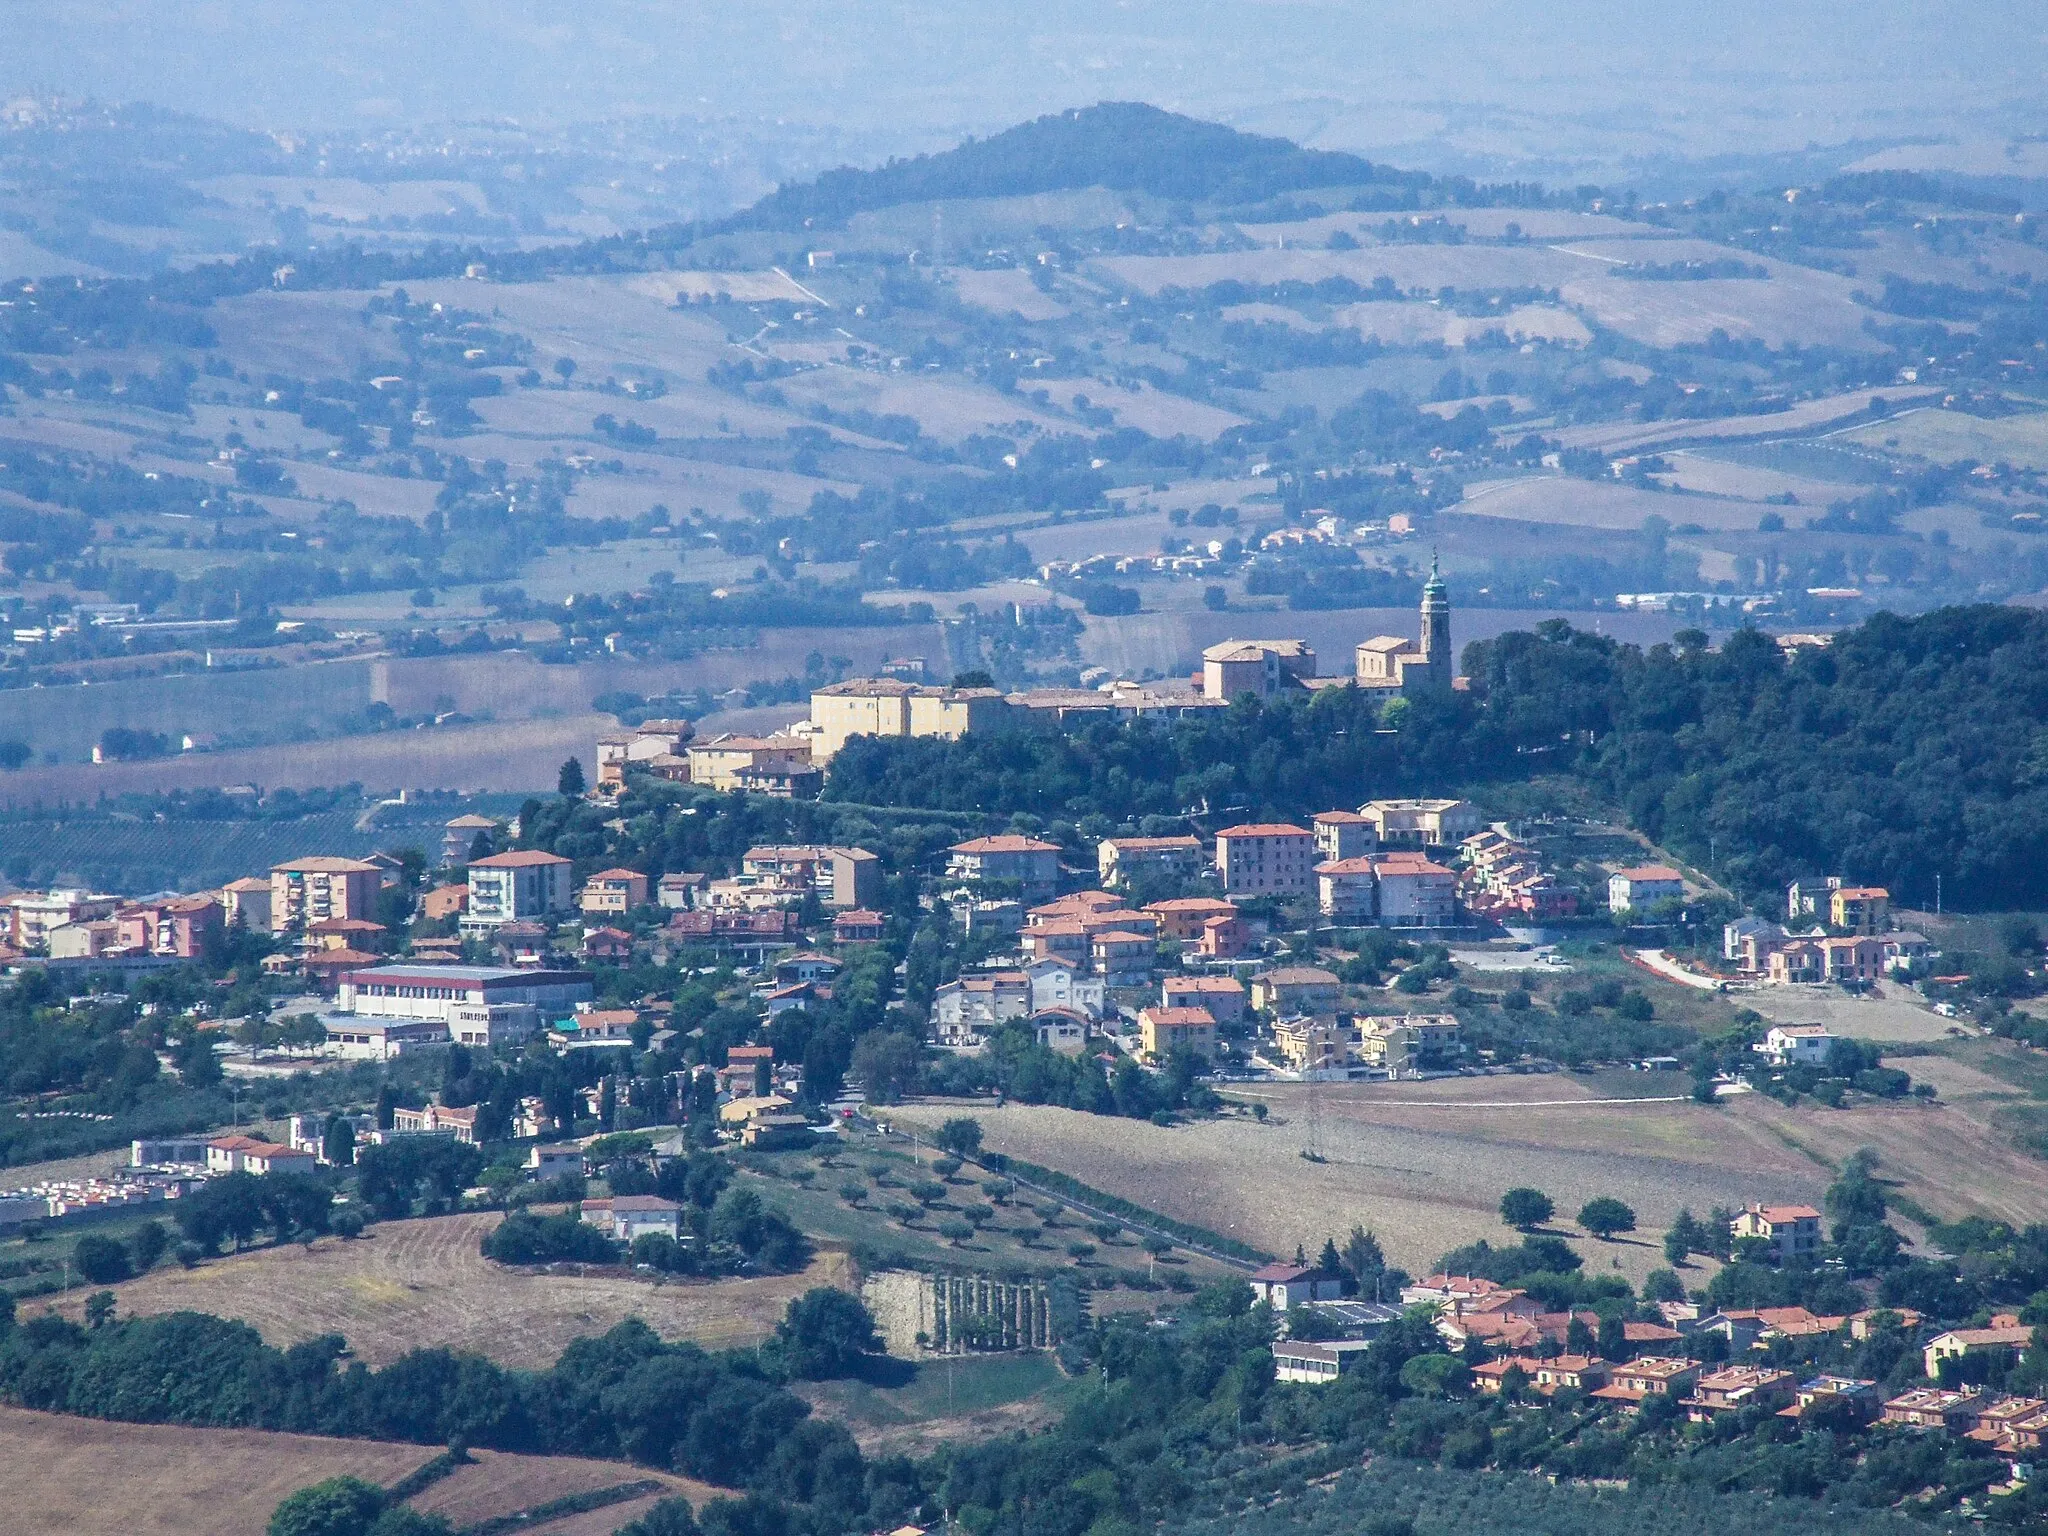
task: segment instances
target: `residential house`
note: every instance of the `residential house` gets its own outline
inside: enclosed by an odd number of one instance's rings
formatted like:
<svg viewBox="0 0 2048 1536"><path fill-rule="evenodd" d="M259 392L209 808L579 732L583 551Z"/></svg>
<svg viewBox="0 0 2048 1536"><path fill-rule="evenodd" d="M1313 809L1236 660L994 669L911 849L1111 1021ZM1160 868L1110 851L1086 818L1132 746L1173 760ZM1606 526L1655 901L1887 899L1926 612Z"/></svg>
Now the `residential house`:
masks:
<svg viewBox="0 0 2048 1536"><path fill-rule="evenodd" d="M271 932L271 905L273 882L269 879L251 876L229 882L222 889L221 897L224 921L230 926L238 924L250 932Z"/></svg>
<svg viewBox="0 0 2048 1536"><path fill-rule="evenodd" d="M1817 1025L1776 1025L1767 1030L1763 1039L1751 1048L1769 1058L1773 1065L1825 1066L1836 1038L1826 1027Z"/></svg>
<svg viewBox="0 0 2048 1536"><path fill-rule="evenodd" d="M1595 1390L1592 1395L1603 1400L1628 1405L1638 1405L1648 1397L1675 1397L1690 1392L1701 1368L1697 1362L1682 1358L1659 1356L1641 1356L1632 1361L1611 1366L1607 1384Z"/></svg>
<svg viewBox="0 0 2048 1536"><path fill-rule="evenodd" d="M1888 973L1901 973L1921 962L1931 959L1936 952L1926 936L1916 931L1894 931L1884 935L1884 967Z"/></svg>
<svg viewBox="0 0 2048 1536"><path fill-rule="evenodd" d="M644 1235L661 1235L674 1239L679 1236L681 1208L677 1203L656 1196L634 1195L584 1200L581 1205L581 1221L596 1227L614 1240L629 1244Z"/></svg>
<svg viewBox="0 0 2048 1536"><path fill-rule="evenodd" d="M835 942L843 944L879 942L884 934L886 920L880 912L864 909L854 909L837 915L833 920L833 937Z"/></svg>
<svg viewBox="0 0 2048 1536"><path fill-rule="evenodd" d="M1161 982L1161 1003L1167 1007L1202 1007L1209 1011L1219 1026L1234 1026L1244 1021L1248 1006L1247 992L1242 983L1230 976L1169 976Z"/></svg>
<svg viewBox="0 0 2048 1536"><path fill-rule="evenodd" d="M1204 1007L1148 1008L1139 1012L1141 1047L1144 1053L1156 1060L1163 1060L1175 1049L1186 1049L1200 1056L1209 1057L1215 1054L1217 1040L1215 1019Z"/></svg>
<svg viewBox="0 0 2048 1536"><path fill-rule="evenodd" d="M1038 1044L1065 1056L1076 1057L1084 1053L1092 1022L1086 1014L1067 1008L1049 1008L1031 1013L1028 1018Z"/></svg>
<svg viewBox="0 0 2048 1536"><path fill-rule="evenodd" d="M1255 1302L1263 1302L1276 1313L1283 1313L1300 1304L1343 1299L1343 1286L1340 1278L1315 1268L1280 1262L1262 1266L1247 1277L1253 1291Z"/></svg>
<svg viewBox="0 0 2048 1536"><path fill-rule="evenodd" d="M1992 1327L1952 1330L1938 1335L1923 1347L1924 1374L1933 1379L1939 1379L1944 1362L1986 1357L2016 1358L2031 1342L2032 1328L2014 1321L2006 1324L1995 1319Z"/></svg>
<svg viewBox="0 0 2048 1536"><path fill-rule="evenodd" d="M1014 886L1027 902L1042 901L1056 893L1059 881L1059 845L1017 834L1003 834L972 839L951 847L948 874L953 878L984 884L998 883Z"/></svg>
<svg viewBox="0 0 2048 1536"><path fill-rule="evenodd" d="M1092 959L1091 933L1080 919L1062 919L1045 922L1025 930L1023 936L1026 953L1036 962L1059 962L1077 971L1087 971Z"/></svg>
<svg viewBox="0 0 2048 1536"><path fill-rule="evenodd" d="M830 845L761 845L748 849L742 859L741 872L744 877L777 882L798 891L813 890L825 906L834 910L871 909L882 900L883 871L879 855L858 847Z"/></svg>
<svg viewBox="0 0 2048 1536"><path fill-rule="evenodd" d="M1342 983L1334 973L1316 967L1287 965L1254 976L1251 988L1251 1005L1258 1011L1276 1016L1334 1013L1341 997Z"/></svg>
<svg viewBox="0 0 2048 1536"><path fill-rule="evenodd" d="M54 888L46 893L20 892L0 899L0 913L4 913L6 932L0 935L15 950L27 952L46 950L50 931L61 926L91 922L109 917L120 903L117 897L93 895L77 889Z"/></svg>
<svg viewBox="0 0 2048 1536"><path fill-rule="evenodd" d="M1979 1391L1925 1387L1911 1389L1887 1401L1882 1408L1882 1422L1908 1428L1945 1430L1958 1433L1966 1432L1986 1405L1985 1395Z"/></svg>
<svg viewBox="0 0 2048 1536"><path fill-rule="evenodd" d="M1323 1386L1359 1364L1371 1346L1364 1340L1339 1340L1320 1342L1283 1340L1272 1344L1271 1349L1276 1381Z"/></svg>
<svg viewBox="0 0 2048 1536"><path fill-rule="evenodd" d="M1533 1385L1540 1361L1532 1355L1515 1354L1496 1357L1472 1368L1472 1381L1476 1390L1485 1395L1498 1395L1506 1391L1506 1378L1512 1373L1518 1373L1528 1385Z"/></svg>
<svg viewBox="0 0 2048 1536"><path fill-rule="evenodd" d="M112 918L97 919L63 924L47 930L44 936L45 947L52 959L98 958L120 952L122 948L120 924Z"/></svg>
<svg viewBox="0 0 2048 1536"><path fill-rule="evenodd" d="M432 923L460 917L468 906L468 885L451 883L435 887L423 893L419 899L419 914L422 919Z"/></svg>
<svg viewBox="0 0 2048 1536"><path fill-rule="evenodd" d="M1891 926L1889 890L1885 888L1841 886L1830 892L1828 900L1829 922L1831 926L1854 935L1870 936L1885 933Z"/></svg>
<svg viewBox="0 0 2048 1536"><path fill-rule="evenodd" d="M1250 947L1252 936L1250 927L1243 918L1234 914L1227 916L1216 916L1206 919L1195 948L1198 958L1213 961L1229 961L1243 956Z"/></svg>
<svg viewBox="0 0 2048 1536"><path fill-rule="evenodd" d="M1682 1400L1693 1422L1707 1422L1717 1414L1761 1406L1776 1409L1789 1400L1794 1393L1795 1379L1791 1372L1766 1366L1730 1365L1704 1373L1697 1378L1692 1393Z"/></svg>
<svg viewBox="0 0 2048 1536"><path fill-rule="evenodd" d="M1366 926L1374 923L1377 915L1377 881L1372 858L1363 856L1319 863L1314 871L1318 887L1319 908L1323 916L1341 926Z"/></svg>
<svg viewBox="0 0 2048 1536"><path fill-rule="evenodd" d="M1280 1055L1290 1068L1309 1075L1347 1070L1354 1051L1354 1032L1332 1019L1302 1016L1278 1021L1273 1025L1274 1042Z"/></svg>
<svg viewBox="0 0 2048 1536"><path fill-rule="evenodd" d="M1023 970L1030 983L1032 1012L1050 1009L1065 1009L1080 1013L1092 1020L1102 1018L1107 1010L1106 982L1100 975L1089 975L1068 962L1053 957L1030 961Z"/></svg>
<svg viewBox="0 0 2048 1536"><path fill-rule="evenodd" d="M1376 825L1371 819L1356 811L1332 810L1315 814L1311 821L1317 855L1322 862L1339 862L1364 857L1377 850Z"/></svg>
<svg viewBox="0 0 2048 1536"><path fill-rule="evenodd" d="M1446 928L1456 923L1456 877L1453 871L1418 853L1396 851L1372 858L1376 904L1376 920L1380 926L1396 928Z"/></svg>
<svg viewBox="0 0 2048 1536"><path fill-rule="evenodd" d="M400 1134L451 1135L454 1140L466 1144L476 1144L477 1107L447 1107L430 1103L422 1109L397 1108L393 1112L393 1131Z"/></svg>
<svg viewBox="0 0 2048 1536"><path fill-rule="evenodd" d="M691 743L687 750L690 783L725 792L749 788L748 779L772 788L773 781L793 775L806 778L814 773L811 741L795 736L756 737L723 732L704 741Z"/></svg>
<svg viewBox="0 0 2048 1536"><path fill-rule="evenodd" d="M579 894L578 905L585 914L624 914L648 903L648 881L645 875L636 870L620 867L600 871L589 878Z"/></svg>
<svg viewBox="0 0 2048 1536"><path fill-rule="evenodd" d="M2034 1452L2043 1448L2044 1436L2048 1436L2048 1401L2036 1398L2006 1396L1977 1409L1974 1424L1967 1432L1969 1438L1987 1444L2002 1452Z"/></svg>
<svg viewBox="0 0 2048 1536"><path fill-rule="evenodd" d="M571 860L537 850L516 850L473 861L468 870L468 904L462 923L465 930L488 930L507 923L543 920L569 910L571 903Z"/></svg>
<svg viewBox="0 0 2048 1536"><path fill-rule="evenodd" d="M664 909L670 911L692 910L697 906L710 878L702 872L670 872L662 876L657 887L657 903Z"/></svg>
<svg viewBox="0 0 2048 1536"><path fill-rule="evenodd" d="M1645 913L1661 903L1684 900L1684 880L1678 871L1662 865L1645 865L1618 871L1611 875L1608 884L1609 906L1614 913Z"/></svg>
<svg viewBox="0 0 2048 1536"><path fill-rule="evenodd" d="M1033 1011L1032 979L1023 972L1005 971L966 975L935 990L933 1001L933 1020L941 1043L954 1045L978 1043L981 1038L1008 1020L1023 1018Z"/></svg>
<svg viewBox="0 0 2048 1536"><path fill-rule="evenodd" d="M378 895L382 887L382 869L370 861L315 855L272 866L270 912L271 932L295 932L314 922L332 918L357 918L374 920Z"/></svg>
<svg viewBox="0 0 2048 1536"><path fill-rule="evenodd" d="M440 864L445 867L455 867L465 864L475 849L479 837L484 838L487 852L491 835L497 831L498 824L491 818L473 814L464 814L445 823L443 839L440 851Z"/></svg>
<svg viewBox="0 0 2048 1536"><path fill-rule="evenodd" d="M224 913L221 903L208 895L194 895L135 905L117 911L114 920L119 928L119 946L127 951L189 960L199 958L208 940L223 931Z"/></svg>
<svg viewBox="0 0 2048 1536"><path fill-rule="evenodd" d="M1809 1206L1793 1204L1779 1205L1752 1203L1731 1220L1731 1236L1737 1241L1759 1239L1769 1243L1772 1261L1781 1264L1788 1260L1810 1260L1817 1255L1822 1239L1820 1212Z"/></svg>
<svg viewBox="0 0 2048 1536"><path fill-rule="evenodd" d="M1381 848L1433 849L1453 848L1482 830L1484 823L1477 809L1468 802L1452 799L1388 799L1369 802L1358 809L1371 825L1373 840Z"/></svg>
<svg viewBox="0 0 2048 1536"><path fill-rule="evenodd" d="M1156 942L1152 935L1117 928L1092 935L1090 946L1091 965L1110 987L1146 986L1151 981L1156 957Z"/></svg>
<svg viewBox="0 0 2048 1536"><path fill-rule="evenodd" d="M1236 825L1218 832L1216 840L1216 863L1222 875L1226 896L1287 896L1309 894L1314 888L1315 845L1313 833L1290 823Z"/></svg>
<svg viewBox="0 0 2048 1536"><path fill-rule="evenodd" d="M1191 897L1165 900L1149 904L1142 910L1157 920L1162 937L1185 942L1193 942L1201 939L1206 924L1214 919L1234 919L1239 915L1235 903L1212 897Z"/></svg>
<svg viewBox="0 0 2048 1536"><path fill-rule="evenodd" d="M584 1173L585 1162L582 1148L578 1146L536 1146L530 1148L523 1167L537 1180L544 1181L566 1175L580 1175Z"/></svg>
<svg viewBox="0 0 2048 1536"><path fill-rule="evenodd" d="M1785 929L1779 924L1755 917L1746 917L1723 926L1723 958L1745 974L1760 974L1768 970L1771 955L1785 943L1789 937Z"/></svg>
<svg viewBox="0 0 2048 1536"><path fill-rule="evenodd" d="M630 932L609 925L586 930L579 944L579 954L584 960L621 963L631 959L634 947L634 938Z"/></svg>
<svg viewBox="0 0 2048 1536"><path fill-rule="evenodd" d="M630 1046L633 1026L639 1022L639 1011L629 1008L607 1009L584 1006L577 1008L566 1017L556 1019L551 1027L551 1042L565 1049L596 1047L615 1048Z"/></svg>
<svg viewBox="0 0 2048 1536"><path fill-rule="evenodd" d="M276 1172L313 1172L317 1166L317 1158L313 1153L239 1134L209 1139L206 1144L206 1167L210 1174L245 1172L260 1176Z"/></svg>
<svg viewBox="0 0 2048 1536"><path fill-rule="evenodd" d="M815 952L803 952L779 958L775 963L774 974L779 984L807 983L831 983L842 970L842 962L835 957Z"/></svg>
<svg viewBox="0 0 2048 1536"><path fill-rule="evenodd" d="M1883 1398L1877 1381L1822 1373L1799 1384L1795 1390L1793 1402L1778 1411L1781 1417L1801 1419L1818 1409L1833 1410L1839 1405L1844 1406L1857 1423L1868 1423L1877 1418L1883 1407Z"/></svg>
<svg viewBox="0 0 2048 1536"><path fill-rule="evenodd" d="M348 950L375 956L387 946L390 936L385 925L362 919L326 919L306 926L304 933L306 948L310 951L339 951Z"/></svg>
<svg viewBox="0 0 2048 1536"><path fill-rule="evenodd" d="M1358 1058L1367 1065L1396 1077L1450 1069L1464 1053L1461 1028L1455 1014L1386 1016L1363 1021L1356 1046Z"/></svg>
<svg viewBox="0 0 2048 1536"><path fill-rule="evenodd" d="M1830 914L1830 899L1834 891L1841 889L1845 883L1841 877L1801 876L1788 883L1786 904L1787 923L1796 923L1809 920L1823 920Z"/></svg>
<svg viewBox="0 0 2048 1536"><path fill-rule="evenodd" d="M1200 874L1204 860L1204 849L1201 840L1191 835L1176 836L1103 838L1098 844L1099 879L1104 887L1112 887L1143 879L1188 879Z"/></svg>
<svg viewBox="0 0 2048 1536"><path fill-rule="evenodd" d="M1532 1383L1538 1391L1547 1396L1560 1391L1593 1391L1606 1384L1609 1378L1609 1367L1607 1362L1588 1356L1567 1353L1537 1361Z"/></svg>

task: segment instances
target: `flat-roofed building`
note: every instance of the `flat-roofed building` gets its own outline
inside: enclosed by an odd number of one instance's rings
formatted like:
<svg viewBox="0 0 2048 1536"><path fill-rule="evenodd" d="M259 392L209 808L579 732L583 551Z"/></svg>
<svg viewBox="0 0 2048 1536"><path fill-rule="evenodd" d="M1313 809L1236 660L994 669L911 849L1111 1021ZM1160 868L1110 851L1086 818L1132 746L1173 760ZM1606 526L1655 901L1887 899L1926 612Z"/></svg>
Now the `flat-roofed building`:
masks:
<svg viewBox="0 0 2048 1536"><path fill-rule="evenodd" d="M1317 676L1317 660L1313 648L1300 639L1227 640L1206 648L1203 653L1202 687L1205 698L1228 702L1248 693L1262 699Z"/></svg>
<svg viewBox="0 0 2048 1536"><path fill-rule="evenodd" d="M1174 1049L1186 1049L1205 1057L1213 1056L1216 1048L1216 1021L1204 1007L1172 1008L1159 1007L1140 1010L1139 1017L1142 1051L1156 1060L1164 1060Z"/></svg>
<svg viewBox="0 0 2048 1536"><path fill-rule="evenodd" d="M1455 799L1379 799L1362 805L1358 811L1371 824L1374 840L1383 848L1453 848L1483 829L1483 821L1477 809L1468 802Z"/></svg>
<svg viewBox="0 0 2048 1536"><path fill-rule="evenodd" d="M849 680L812 691L809 722L804 731L812 746L811 761L822 766L830 761L851 737L931 737L955 741L969 734L1003 728L1011 723L1013 710L997 689L937 687L890 678Z"/></svg>
<svg viewBox="0 0 2048 1536"><path fill-rule="evenodd" d="M461 922L465 930L485 930L509 923L541 920L568 911L572 905L571 860L538 850L516 850L476 860L468 868L468 903Z"/></svg>
<svg viewBox="0 0 2048 1536"><path fill-rule="evenodd" d="M1325 861L1340 861L1364 856L1375 851L1377 844L1375 824L1360 812L1344 810L1331 810L1318 813L1311 819L1318 854Z"/></svg>
<svg viewBox="0 0 2048 1536"><path fill-rule="evenodd" d="M1251 823L1225 828L1216 835L1216 860L1227 896L1288 896L1306 894L1314 889L1315 837L1309 830L1288 823Z"/></svg>
<svg viewBox="0 0 2048 1536"><path fill-rule="evenodd" d="M954 879L1013 884L1026 902L1040 902L1058 891L1060 845L1017 834L1002 834L972 839L950 847L948 873Z"/></svg>
<svg viewBox="0 0 2048 1536"><path fill-rule="evenodd" d="M1253 977L1251 989L1251 1003L1260 1012L1281 1016L1303 1014L1325 1014L1334 1012L1341 997L1342 983L1336 974L1318 967L1286 966L1270 970Z"/></svg>
<svg viewBox="0 0 2048 1536"><path fill-rule="evenodd" d="M758 845L747 850L742 859L741 876L779 882L792 888L813 890L824 905L833 909L878 908L882 899L883 863L876 853L859 847L828 845Z"/></svg>
<svg viewBox="0 0 2048 1536"><path fill-rule="evenodd" d="M1186 879L1199 874L1204 861L1204 846L1201 840L1191 835L1158 837L1126 837L1104 838L1098 844L1099 878L1104 886L1114 886L1145 878Z"/></svg>
<svg viewBox="0 0 2048 1536"><path fill-rule="evenodd" d="M333 918L374 920L378 895L382 887L382 871L379 865L363 860L315 855L272 866L270 917L273 932L296 932L311 923Z"/></svg>

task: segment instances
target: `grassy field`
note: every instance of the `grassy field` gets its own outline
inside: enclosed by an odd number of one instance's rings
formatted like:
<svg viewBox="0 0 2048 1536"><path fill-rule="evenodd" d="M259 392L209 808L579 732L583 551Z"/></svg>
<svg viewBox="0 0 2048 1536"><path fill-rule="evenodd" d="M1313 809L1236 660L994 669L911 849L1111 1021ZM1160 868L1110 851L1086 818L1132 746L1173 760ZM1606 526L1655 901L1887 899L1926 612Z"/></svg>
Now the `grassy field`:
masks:
<svg viewBox="0 0 2048 1536"><path fill-rule="evenodd" d="M844 1422L868 1455L928 1455L943 1444L985 1440L998 1435L1034 1429L1052 1421L1087 1383L1064 1378L1048 1353L1021 1353L923 1362L902 1385L881 1385L855 1380L803 1384L798 1389L819 1413Z"/></svg>
<svg viewBox="0 0 2048 1536"><path fill-rule="evenodd" d="M476 1450L473 1464L458 1469L408 1501L411 1508L444 1516L459 1529L526 1510L567 1496L642 1481L658 1481L667 1486L665 1493L647 1498L685 1496L698 1506L721 1491L708 1484L624 1463L573 1457L542 1457ZM589 1529L608 1534L633 1517L624 1504L570 1518L590 1521ZM579 1528L563 1523L522 1523L520 1530L564 1536Z"/></svg>
<svg viewBox="0 0 2048 1536"><path fill-rule="evenodd" d="M2020 468L2048 469L2048 412L1985 419L1962 412L1928 408L1842 434L1843 440L1945 464L1968 460L1991 464L2005 462Z"/></svg>
<svg viewBox="0 0 2048 1536"><path fill-rule="evenodd" d="M844 1254L824 1250L803 1275L658 1285L621 1277L517 1273L491 1264L480 1255L480 1237L500 1219L491 1213L379 1224L357 1242L325 1237L308 1247L269 1248L210 1261L188 1271L169 1264L114 1289L124 1315L196 1310L247 1322L279 1348L327 1332L342 1332L359 1358L380 1365L414 1348L436 1346L482 1354L510 1367L541 1368L550 1365L571 1339L601 1333L635 1315L668 1340L690 1339L710 1347L747 1346L768 1335L792 1298L814 1285L849 1285L853 1272ZM77 1314L83 1297L75 1290L57 1309Z"/></svg>
<svg viewBox="0 0 2048 1536"><path fill-rule="evenodd" d="M1762 514L1773 509L1760 503L1701 496L1681 496L1610 482L1588 481L1554 474L1507 480L1483 481L1470 486L1456 509L1458 515L1557 525L1586 530L1629 531L1639 530L1646 518L1656 515L1670 525L1695 524L1711 530L1755 530Z"/></svg>

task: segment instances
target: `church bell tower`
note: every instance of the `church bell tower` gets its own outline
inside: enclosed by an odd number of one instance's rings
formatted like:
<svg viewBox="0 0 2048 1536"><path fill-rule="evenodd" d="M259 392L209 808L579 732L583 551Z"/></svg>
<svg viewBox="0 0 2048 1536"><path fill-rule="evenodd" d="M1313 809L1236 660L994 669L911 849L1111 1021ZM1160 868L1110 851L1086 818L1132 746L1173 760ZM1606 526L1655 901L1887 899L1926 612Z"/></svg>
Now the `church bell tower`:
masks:
<svg viewBox="0 0 2048 1536"><path fill-rule="evenodd" d="M1436 676L1433 680L1447 686L1455 669L1450 628L1450 605L1446 586L1441 576L1437 557L1433 554L1430 575L1422 590L1420 617L1420 650L1425 662Z"/></svg>

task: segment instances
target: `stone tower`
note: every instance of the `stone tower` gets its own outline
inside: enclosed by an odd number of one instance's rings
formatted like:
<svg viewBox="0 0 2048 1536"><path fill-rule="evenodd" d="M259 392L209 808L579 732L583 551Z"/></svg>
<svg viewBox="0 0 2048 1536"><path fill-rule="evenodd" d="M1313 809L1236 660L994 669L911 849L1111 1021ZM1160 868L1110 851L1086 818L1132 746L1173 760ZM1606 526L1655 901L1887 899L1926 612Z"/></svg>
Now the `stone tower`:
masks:
<svg viewBox="0 0 2048 1536"><path fill-rule="evenodd" d="M1431 573L1423 588L1420 613L1421 623L1419 649L1426 665L1441 677L1431 679L1447 685L1455 669L1450 628L1450 605L1446 586L1441 576L1437 558L1433 553Z"/></svg>

